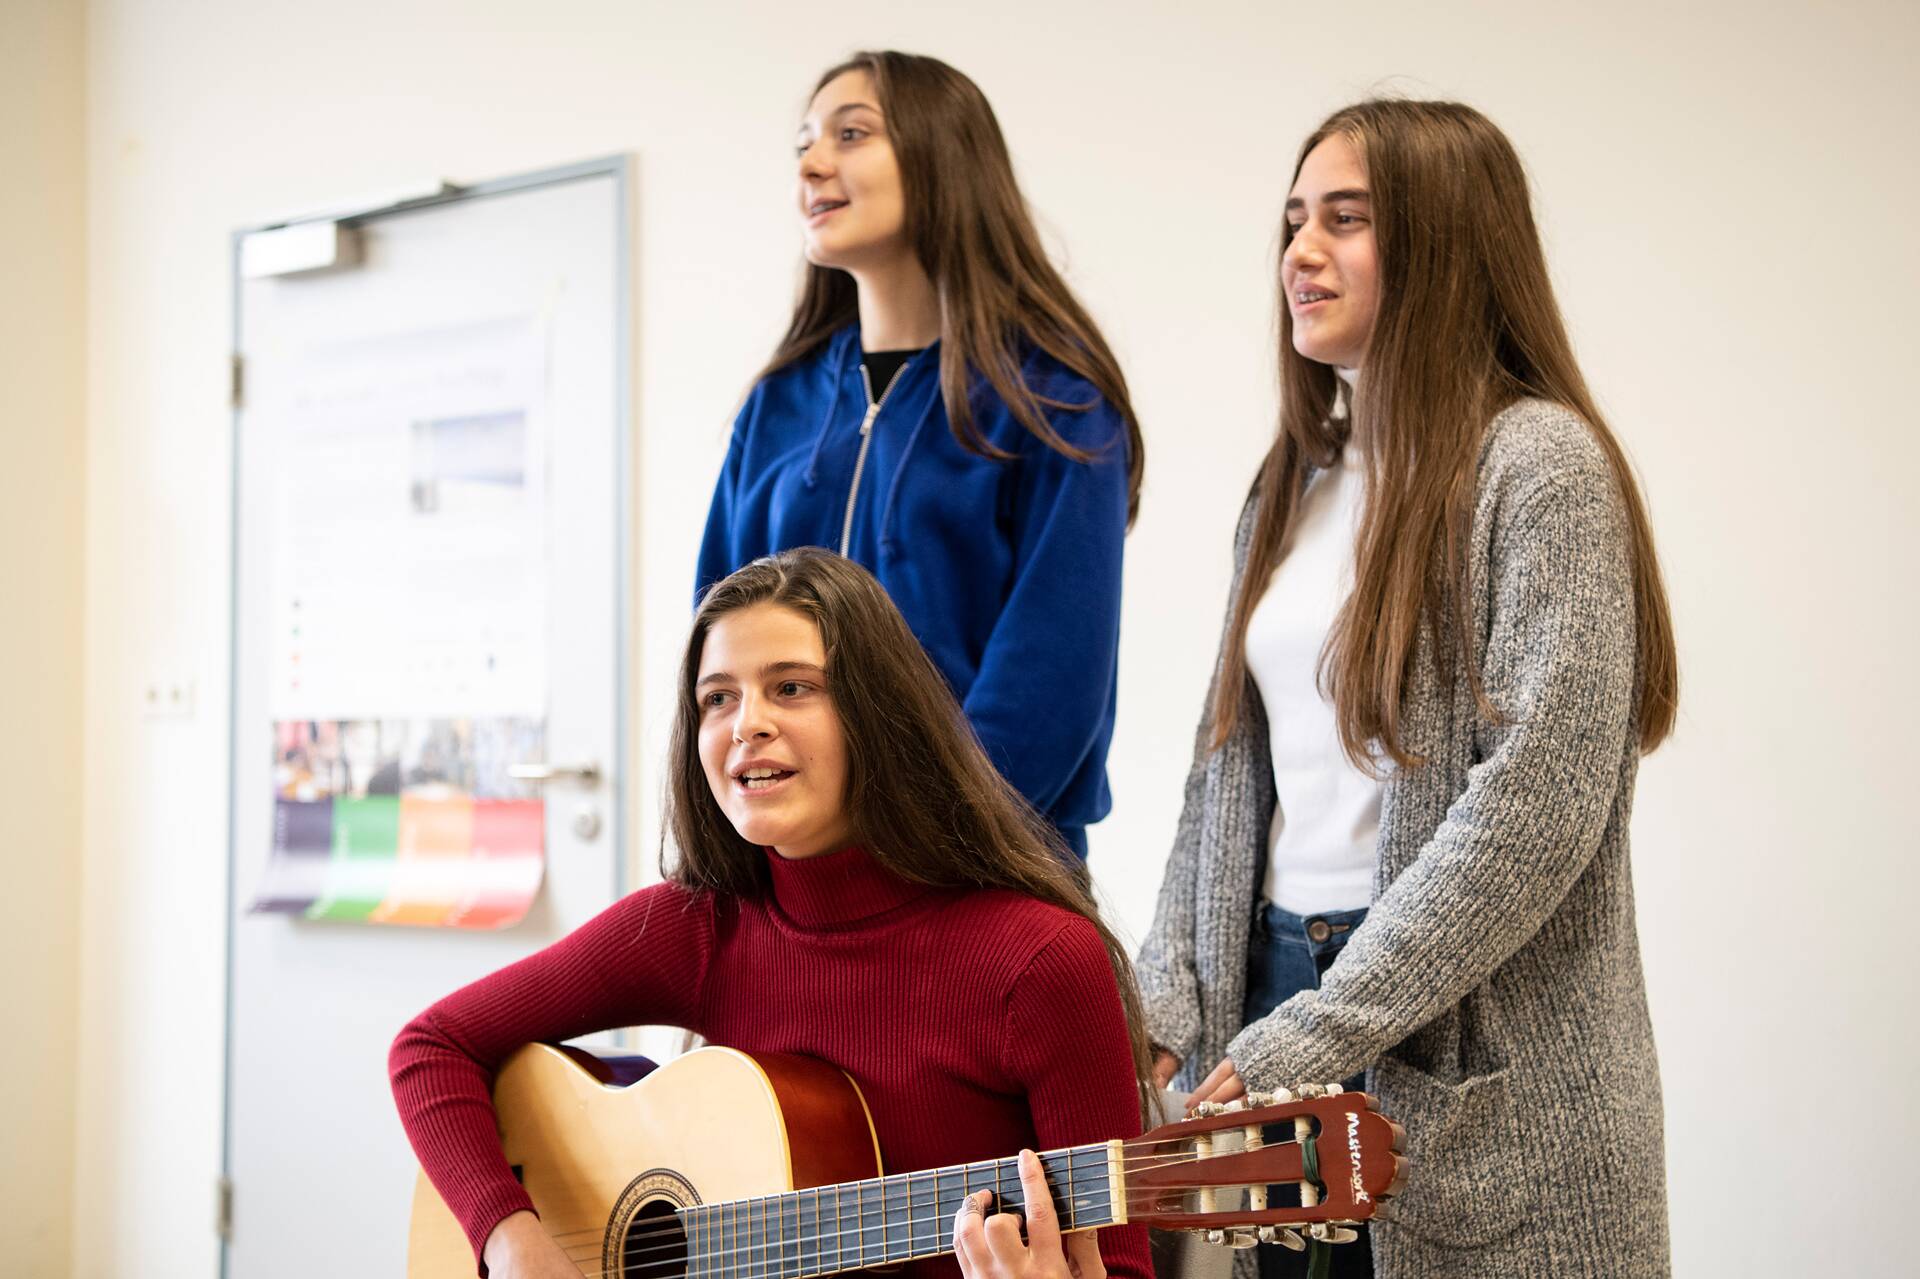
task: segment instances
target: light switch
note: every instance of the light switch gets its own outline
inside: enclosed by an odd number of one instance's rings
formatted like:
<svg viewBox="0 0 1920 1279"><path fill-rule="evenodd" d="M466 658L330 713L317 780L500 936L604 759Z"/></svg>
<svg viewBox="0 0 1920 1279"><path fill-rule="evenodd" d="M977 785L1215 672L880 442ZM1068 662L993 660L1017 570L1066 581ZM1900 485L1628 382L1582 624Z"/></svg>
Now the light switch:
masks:
<svg viewBox="0 0 1920 1279"><path fill-rule="evenodd" d="M192 716L195 705L195 686L191 679L184 677L165 677L148 679L141 687L142 712L148 718L185 718Z"/></svg>

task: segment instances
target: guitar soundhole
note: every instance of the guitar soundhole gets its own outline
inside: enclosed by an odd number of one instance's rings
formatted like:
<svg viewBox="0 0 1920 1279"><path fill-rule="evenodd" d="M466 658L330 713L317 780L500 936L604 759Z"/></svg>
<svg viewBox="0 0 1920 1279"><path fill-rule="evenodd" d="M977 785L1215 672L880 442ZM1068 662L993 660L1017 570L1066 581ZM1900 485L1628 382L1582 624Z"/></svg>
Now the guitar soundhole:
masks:
<svg viewBox="0 0 1920 1279"><path fill-rule="evenodd" d="M676 1204L669 1199L654 1199L641 1205L626 1226L621 1251L621 1266L618 1272L622 1279L683 1279L687 1272L688 1250L685 1231L676 1211Z"/></svg>

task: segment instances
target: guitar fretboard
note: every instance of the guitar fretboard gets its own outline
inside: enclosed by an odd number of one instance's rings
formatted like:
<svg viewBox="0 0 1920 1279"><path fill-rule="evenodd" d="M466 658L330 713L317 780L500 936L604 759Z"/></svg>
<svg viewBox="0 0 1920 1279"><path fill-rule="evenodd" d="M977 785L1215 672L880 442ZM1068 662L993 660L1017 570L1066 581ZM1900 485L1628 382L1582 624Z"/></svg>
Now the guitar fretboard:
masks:
<svg viewBox="0 0 1920 1279"><path fill-rule="evenodd" d="M996 1206L1018 1211L1024 1198L1016 1158L953 1166L681 1209L679 1213L688 1241L688 1279L802 1279L951 1253L954 1218L965 1196L984 1190L996 1192ZM1114 1221L1107 1143L1041 1153L1040 1158L1063 1231L1107 1225Z"/></svg>

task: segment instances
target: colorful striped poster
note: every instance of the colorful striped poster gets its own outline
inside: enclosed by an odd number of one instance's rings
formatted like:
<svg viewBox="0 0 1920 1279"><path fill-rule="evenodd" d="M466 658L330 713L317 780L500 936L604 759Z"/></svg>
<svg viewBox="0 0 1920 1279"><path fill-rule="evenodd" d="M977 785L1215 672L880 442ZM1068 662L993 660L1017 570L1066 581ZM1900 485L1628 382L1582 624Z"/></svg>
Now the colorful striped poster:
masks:
<svg viewBox="0 0 1920 1279"><path fill-rule="evenodd" d="M545 803L507 772L512 761L542 758L544 731L538 720L426 720L283 721L275 725L275 815L272 852L252 910L343 922L496 929L520 921L538 892L544 872Z"/></svg>

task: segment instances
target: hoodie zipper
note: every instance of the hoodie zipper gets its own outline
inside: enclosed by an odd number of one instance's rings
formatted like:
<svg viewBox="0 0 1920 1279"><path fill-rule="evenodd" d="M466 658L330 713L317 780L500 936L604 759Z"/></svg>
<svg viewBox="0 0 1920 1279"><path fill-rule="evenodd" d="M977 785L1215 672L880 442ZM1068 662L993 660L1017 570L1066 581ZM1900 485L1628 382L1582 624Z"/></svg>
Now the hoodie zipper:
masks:
<svg viewBox="0 0 1920 1279"><path fill-rule="evenodd" d="M867 407L860 429L861 442L851 483L844 518L839 553L842 557L847 557L860 484L871 440L872 430L876 417L903 377L910 362L902 364L878 400L874 399L868 366L862 361L860 371L867 403Z"/></svg>

